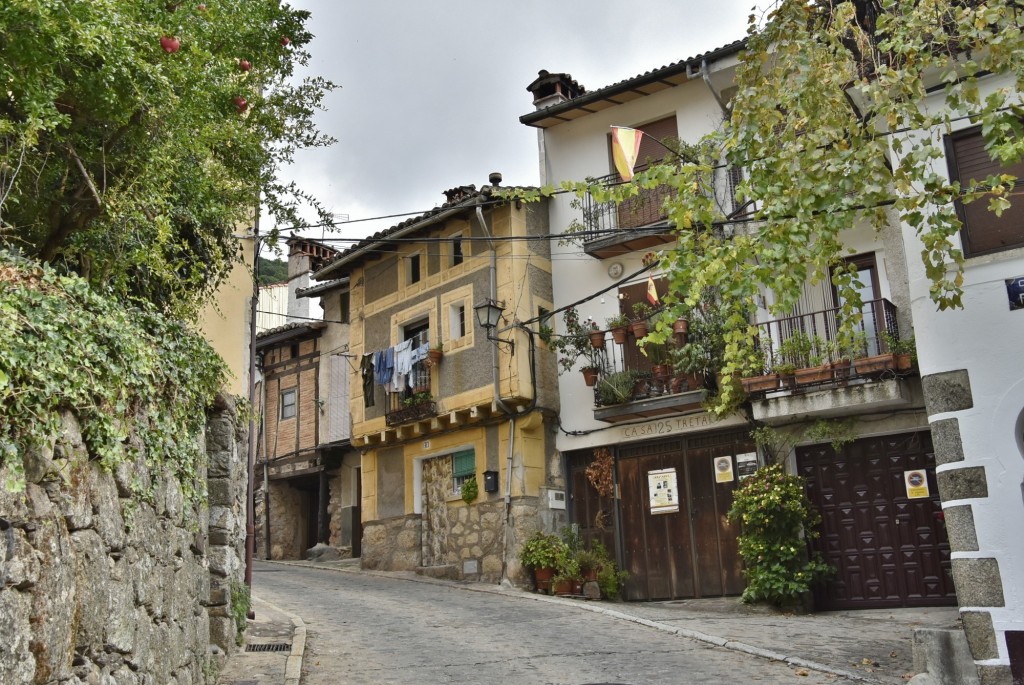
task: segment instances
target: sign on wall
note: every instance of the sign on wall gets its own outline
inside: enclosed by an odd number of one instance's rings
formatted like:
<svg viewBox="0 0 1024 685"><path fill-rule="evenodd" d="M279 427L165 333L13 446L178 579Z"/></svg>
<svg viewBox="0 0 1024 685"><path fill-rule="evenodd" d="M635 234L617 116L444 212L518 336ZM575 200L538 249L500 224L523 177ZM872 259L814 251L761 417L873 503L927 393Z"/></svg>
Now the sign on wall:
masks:
<svg viewBox="0 0 1024 685"><path fill-rule="evenodd" d="M722 456L713 458L713 463L716 483L721 483L732 482L735 478L733 469L732 456Z"/></svg>
<svg viewBox="0 0 1024 685"><path fill-rule="evenodd" d="M924 470L912 470L904 472L904 478L907 495L908 499L926 498L930 497L927 475Z"/></svg>
<svg viewBox="0 0 1024 685"><path fill-rule="evenodd" d="M652 514L674 513L679 510L676 469L670 468L648 472L650 510Z"/></svg>
<svg viewBox="0 0 1024 685"><path fill-rule="evenodd" d="M1009 303L1010 311L1024 309L1024 276L1004 280L1005 281Z"/></svg>
<svg viewBox="0 0 1024 685"><path fill-rule="evenodd" d="M755 473L758 467L757 454L755 451L736 455L736 472L739 480L742 481Z"/></svg>

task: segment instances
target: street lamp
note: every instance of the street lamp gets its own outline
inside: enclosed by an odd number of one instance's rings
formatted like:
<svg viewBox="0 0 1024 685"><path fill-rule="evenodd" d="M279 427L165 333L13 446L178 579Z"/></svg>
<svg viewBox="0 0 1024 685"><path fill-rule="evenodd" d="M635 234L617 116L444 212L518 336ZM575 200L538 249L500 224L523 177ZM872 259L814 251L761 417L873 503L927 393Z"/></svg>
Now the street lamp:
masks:
<svg viewBox="0 0 1024 685"><path fill-rule="evenodd" d="M512 351L514 352L514 342L496 337L493 332L496 327L500 324L504 309L501 303L489 298L473 306L478 324L485 329L488 340L497 343L504 343L509 344Z"/></svg>

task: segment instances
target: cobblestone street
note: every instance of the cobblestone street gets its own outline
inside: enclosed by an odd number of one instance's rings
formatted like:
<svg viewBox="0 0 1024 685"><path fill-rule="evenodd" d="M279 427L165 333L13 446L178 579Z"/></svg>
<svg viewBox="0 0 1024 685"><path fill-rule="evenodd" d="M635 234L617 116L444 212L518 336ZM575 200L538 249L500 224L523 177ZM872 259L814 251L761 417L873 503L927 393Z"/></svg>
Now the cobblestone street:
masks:
<svg viewBox="0 0 1024 685"><path fill-rule="evenodd" d="M302 679L304 685L347 683L495 683L514 684L661 683L723 683L746 682L777 683L851 683L856 681L797 668L668 634L647 627L561 605L446 586L371 575L329 572L298 567L258 566L253 591L262 598L304 619L308 632Z"/></svg>

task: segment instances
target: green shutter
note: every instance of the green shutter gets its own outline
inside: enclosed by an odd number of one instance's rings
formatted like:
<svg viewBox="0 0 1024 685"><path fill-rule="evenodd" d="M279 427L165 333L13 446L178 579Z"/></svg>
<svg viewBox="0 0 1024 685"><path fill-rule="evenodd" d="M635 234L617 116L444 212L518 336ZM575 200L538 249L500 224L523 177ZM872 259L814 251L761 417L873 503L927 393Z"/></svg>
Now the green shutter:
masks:
<svg viewBox="0 0 1024 685"><path fill-rule="evenodd" d="M453 468L453 477L457 477L471 476L475 475L475 454L473 449L452 454Z"/></svg>

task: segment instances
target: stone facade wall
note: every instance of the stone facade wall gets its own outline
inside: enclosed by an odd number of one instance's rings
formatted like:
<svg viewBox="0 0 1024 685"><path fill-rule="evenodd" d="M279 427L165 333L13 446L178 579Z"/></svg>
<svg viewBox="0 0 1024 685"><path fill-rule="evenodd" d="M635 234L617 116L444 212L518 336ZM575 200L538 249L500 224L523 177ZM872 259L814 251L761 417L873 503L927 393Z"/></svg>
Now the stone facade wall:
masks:
<svg viewBox="0 0 1024 685"><path fill-rule="evenodd" d="M244 527L244 435L235 431L235 408L223 400L211 418L207 441L210 457L210 508L189 503L176 479L149 466L143 458L122 464L111 474L92 461L82 441L82 428L71 414L63 415L63 435L53 446L22 457L28 474L25 491L13 494L0 487L0 652L0 683L76 685L90 683L191 685L211 682L219 658L212 655L234 649L236 632L229 610L230 585L241 580Z"/></svg>
<svg viewBox="0 0 1024 685"><path fill-rule="evenodd" d="M396 571L412 571L421 566L421 517L417 514L365 522L363 528L361 567L365 569Z"/></svg>
<svg viewBox="0 0 1024 685"><path fill-rule="evenodd" d="M447 516L436 520L444 522L446 529L437 535L427 536L421 516L416 514L364 523L364 532L361 565L367 569L394 571L417 571L464 580L476 580L497 584L502 580L503 556L506 550L503 501L481 502L466 506L461 500L447 505ZM524 587L531 583L530 574L518 564L518 548L538 527L540 519L538 499L533 497L513 498L510 513L510 529L507 550L507 573L513 583ZM429 554L433 559L433 565L424 565L424 548L426 538L432 540ZM443 549L434 547L443 542Z"/></svg>

